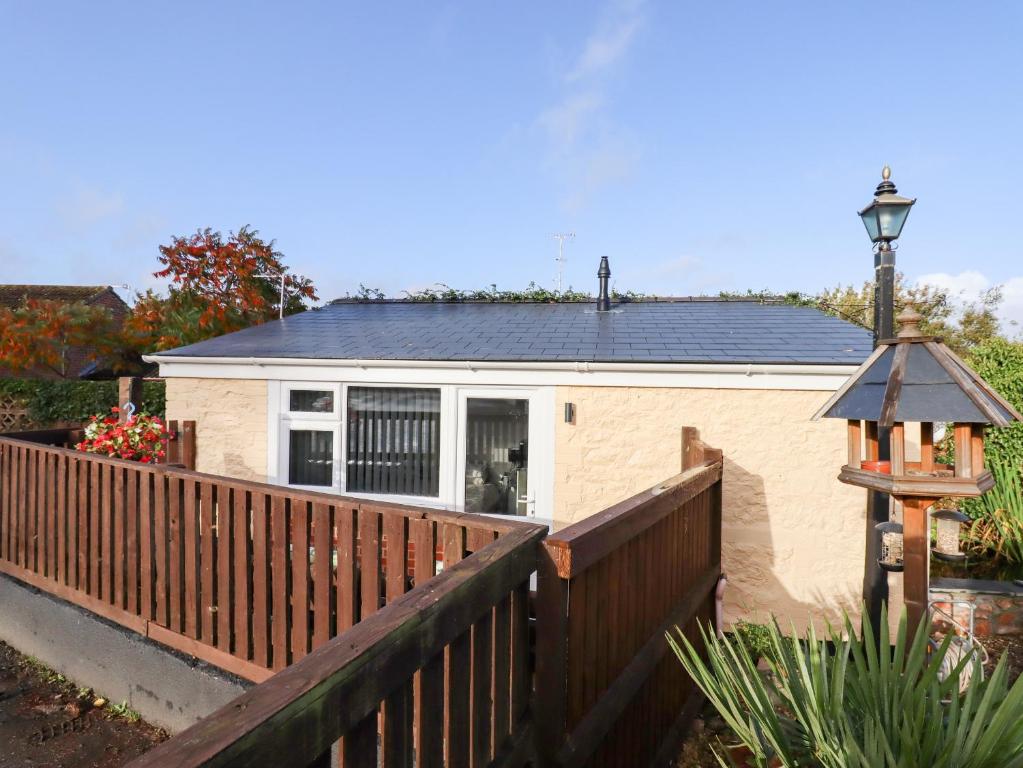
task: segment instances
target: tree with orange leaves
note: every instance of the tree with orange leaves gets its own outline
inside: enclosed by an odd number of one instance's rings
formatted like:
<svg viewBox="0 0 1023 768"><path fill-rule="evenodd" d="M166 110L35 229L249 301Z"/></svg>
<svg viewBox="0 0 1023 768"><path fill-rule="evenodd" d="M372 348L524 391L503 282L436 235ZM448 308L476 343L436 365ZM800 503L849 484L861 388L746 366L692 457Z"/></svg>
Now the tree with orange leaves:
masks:
<svg viewBox="0 0 1023 768"><path fill-rule="evenodd" d="M21 373L45 372L66 378L69 370L69 353L74 349L85 349L92 360L116 356L120 348L118 330L110 311L103 307L77 302L64 302L49 300L28 299L24 304L16 308L0 308L0 368L8 372Z"/></svg>
<svg viewBox="0 0 1023 768"><path fill-rule="evenodd" d="M187 237L174 237L169 245L160 246L159 262L164 266L153 276L170 279L169 294L164 297L151 290L138 296L133 312L126 324L127 334L136 348L148 352L189 344L265 322L279 316L281 279L284 283L284 314L289 315L306 310L305 301L318 299L311 280L290 272L274 242L260 239L257 231L246 226L226 237L208 228Z"/></svg>

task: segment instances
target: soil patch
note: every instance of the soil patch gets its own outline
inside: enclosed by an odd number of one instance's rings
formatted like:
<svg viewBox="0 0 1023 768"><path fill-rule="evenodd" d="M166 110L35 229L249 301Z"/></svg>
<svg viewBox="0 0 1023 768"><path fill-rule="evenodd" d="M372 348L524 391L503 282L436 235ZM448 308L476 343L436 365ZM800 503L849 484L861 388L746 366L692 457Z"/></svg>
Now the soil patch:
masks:
<svg viewBox="0 0 1023 768"><path fill-rule="evenodd" d="M97 695L89 689L79 689L73 683L0 642L0 768L61 768L68 766L87 768L113 768L123 765L167 738L166 733L140 720L134 713L110 704L96 706Z"/></svg>

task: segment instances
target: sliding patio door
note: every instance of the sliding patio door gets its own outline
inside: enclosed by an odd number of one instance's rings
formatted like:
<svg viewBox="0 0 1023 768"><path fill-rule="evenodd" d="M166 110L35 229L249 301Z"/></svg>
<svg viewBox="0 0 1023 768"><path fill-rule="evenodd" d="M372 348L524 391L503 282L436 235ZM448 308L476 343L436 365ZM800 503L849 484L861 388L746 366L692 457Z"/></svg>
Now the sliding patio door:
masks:
<svg viewBox="0 0 1023 768"><path fill-rule="evenodd" d="M532 516L536 513L536 494L530 483L530 462L542 459L534 454L541 441L537 440L534 397L532 393L513 390L463 390L459 391L458 457L456 503L467 512L501 515Z"/></svg>

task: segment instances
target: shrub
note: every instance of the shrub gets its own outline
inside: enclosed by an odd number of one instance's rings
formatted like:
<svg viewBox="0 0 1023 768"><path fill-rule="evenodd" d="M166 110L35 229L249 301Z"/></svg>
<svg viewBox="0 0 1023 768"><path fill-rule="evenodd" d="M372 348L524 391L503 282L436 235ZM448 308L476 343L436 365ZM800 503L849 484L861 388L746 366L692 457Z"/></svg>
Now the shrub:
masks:
<svg viewBox="0 0 1023 768"><path fill-rule="evenodd" d="M14 395L24 404L33 423L41 428L60 423L82 423L98 413L110 413L111 408L121 405L118 401L118 385L116 381L26 380L0 379L0 394ZM162 416L165 412L165 382L143 382L143 402L137 405L140 411Z"/></svg>
<svg viewBox="0 0 1023 768"><path fill-rule="evenodd" d="M154 463L166 456L162 441L166 433L164 423L160 418L144 414L134 415L125 422L120 422L117 416L119 409L112 408L112 416L95 416L84 428L84 439L75 446L77 450L146 463Z"/></svg>
<svg viewBox="0 0 1023 768"><path fill-rule="evenodd" d="M1023 563L1023 477L1018 466L1005 458L989 460L988 465L995 480L995 486L981 497L972 501L970 509L975 519L967 534L968 543L975 549L986 551L1014 563Z"/></svg>
<svg viewBox="0 0 1023 768"><path fill-rule="evenodd" d="M949 655L950 635L935 652L928 654L929 625L924 624L909 643L906 616L902 615L894 647L889 642L887 611L882 611L879 639L866 616L859 637L847 616L844 632L830 631L828 639L820 639L811 626L804 640L783 635L776 621L769 628L770 650L767 657L772 674L763 677L741 636L719 641L712 632L702 631L707 660L678 629L667 639L686 670L752 755L756 766L771 765L832 768L1006 768L1023 764L1023 677L1010 688L1005 657L1000 661L989 679L980 680L979 660L967 658L943 678L942 667ZM965 695L959 695L960 679L972 672L972 681Z"/></svg>

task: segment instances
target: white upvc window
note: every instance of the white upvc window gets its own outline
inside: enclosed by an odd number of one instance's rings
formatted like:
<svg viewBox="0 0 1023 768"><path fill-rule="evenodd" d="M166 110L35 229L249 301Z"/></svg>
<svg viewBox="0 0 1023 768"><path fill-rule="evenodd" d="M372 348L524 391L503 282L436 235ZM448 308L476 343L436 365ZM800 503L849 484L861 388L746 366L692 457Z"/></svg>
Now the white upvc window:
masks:
<svg viewBox="0 0 1023 768"><path fill-rule="evenodd" d="M283 485L395 501L447 506L487 514L548 517L552 498L553 388L464 386L449 384L270 382L270 480Z"/></svg>

